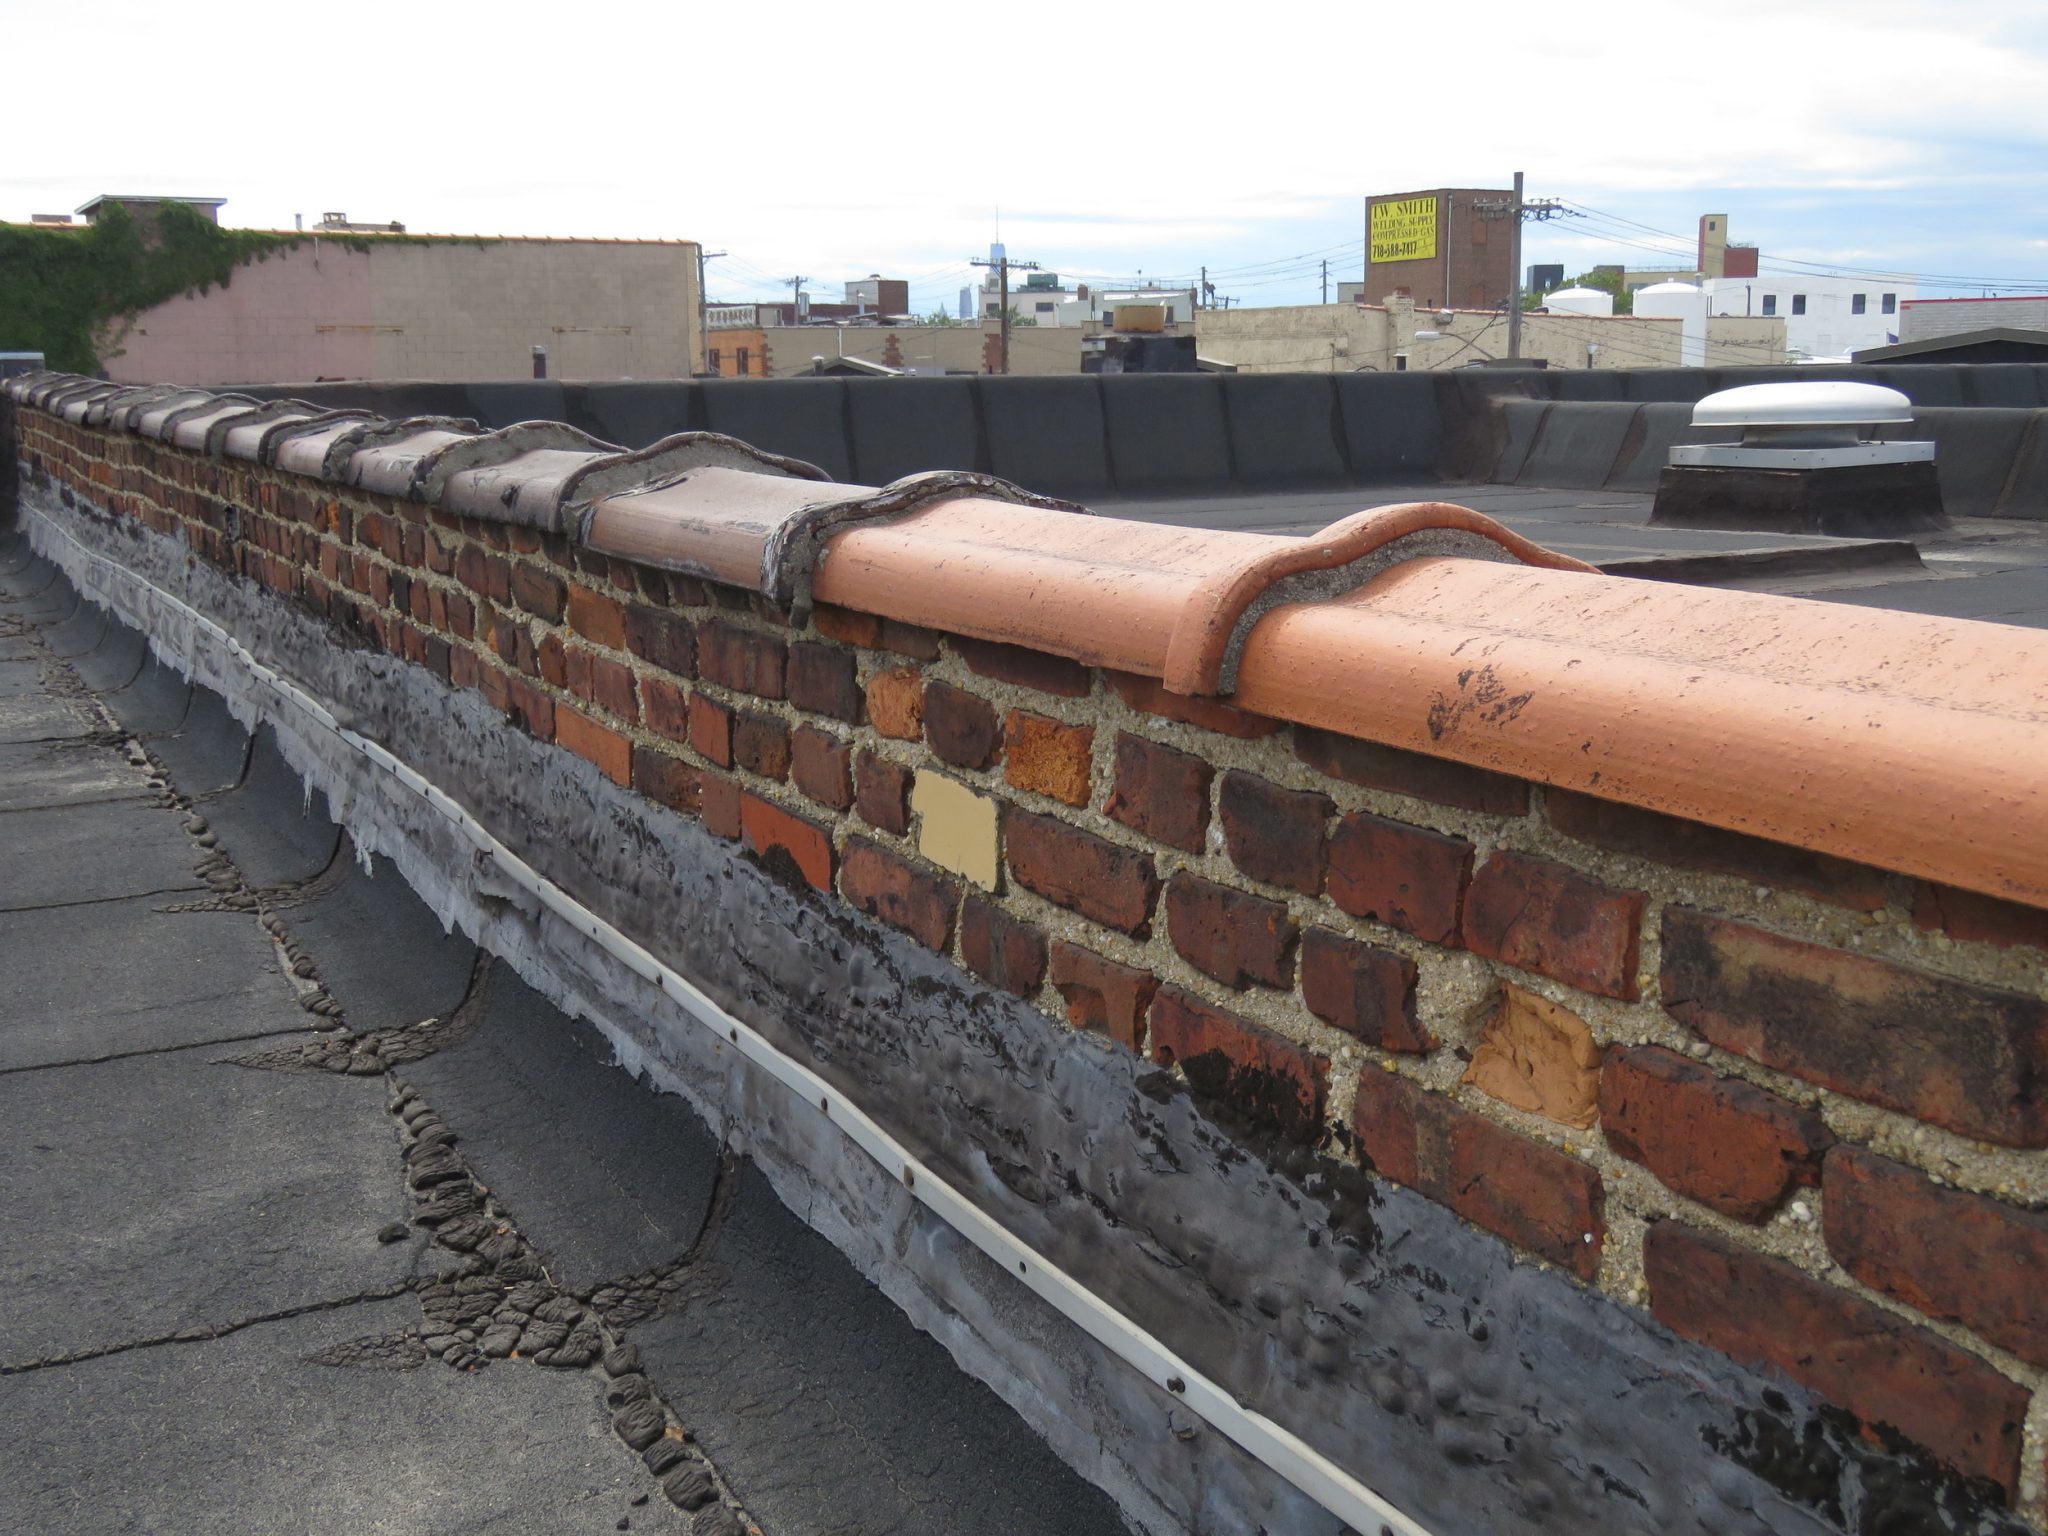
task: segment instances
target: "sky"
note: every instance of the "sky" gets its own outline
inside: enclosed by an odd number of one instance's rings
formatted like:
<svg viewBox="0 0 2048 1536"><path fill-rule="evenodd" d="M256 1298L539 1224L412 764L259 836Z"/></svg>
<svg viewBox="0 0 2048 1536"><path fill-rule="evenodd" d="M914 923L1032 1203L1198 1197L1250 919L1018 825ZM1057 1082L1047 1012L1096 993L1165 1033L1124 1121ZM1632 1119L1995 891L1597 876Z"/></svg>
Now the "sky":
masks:
<svg viewBox="0 0 2048 1536"><path fill-rule="evenodd" d="M1210 281L1241 305L1310 303L1360 267L1364 195L1443 186L1504 186L1522 169L1530 198L1560 198L1578 214L1528 226L1525 261L1687 266L1699 214L1727 213L1732 240L1761 245L1766 274L1780 261L1931 274L1924 296L2048 288L2048 4L2041 0L1749 0L1536 25L1527 6L1468 0L1431 28L1374 19L1372 6L1275 2L1248 11L1103 3L1068 8L788 3L765 13L645 2L347 5L0 2L13 79L49 94L30 131L18 123L0 160L0 220L74 208L99 192L224 196L223 223L283 229L331 210L430 232L697 239L706 245L714 301L786 297L792 275L822 299L869 272L909 278L918 310L951 305L998 233L1011 256L1092 284Z"/></svg>

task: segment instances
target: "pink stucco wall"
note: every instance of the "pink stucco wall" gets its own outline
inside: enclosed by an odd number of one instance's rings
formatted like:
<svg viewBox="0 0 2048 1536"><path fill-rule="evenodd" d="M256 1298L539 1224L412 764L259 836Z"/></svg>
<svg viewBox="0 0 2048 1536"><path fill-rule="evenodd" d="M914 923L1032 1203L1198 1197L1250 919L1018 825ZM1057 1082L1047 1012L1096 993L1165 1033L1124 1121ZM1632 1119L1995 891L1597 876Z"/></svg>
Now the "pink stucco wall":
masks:
<svg viewBox="0 0 2048 1536"><path fill-rule="evenodd" d="M179 297L140 314L129 327L108 337L99 350L110 377L123 382L172 382L195 385L311 381L324 378L365 378L374 372L375 348L369 255L326 241L313 241L237 269L227 287Z"/></svg>

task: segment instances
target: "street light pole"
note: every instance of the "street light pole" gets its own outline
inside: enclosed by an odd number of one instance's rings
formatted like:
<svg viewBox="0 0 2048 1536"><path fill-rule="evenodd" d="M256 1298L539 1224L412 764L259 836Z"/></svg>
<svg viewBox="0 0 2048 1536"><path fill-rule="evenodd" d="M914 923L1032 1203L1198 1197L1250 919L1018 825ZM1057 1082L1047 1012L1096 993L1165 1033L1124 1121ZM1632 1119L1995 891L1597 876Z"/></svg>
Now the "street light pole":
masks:
<svg viewBox="0 0 2048 1536"><path fill-rule="evenodd" d="M698 323L692 360L693 371L700 373L708 372L708 349L707 280L706 267L709 260L727 256L726 251L706 252L700 244L698 248L699 288Z"/></svg>

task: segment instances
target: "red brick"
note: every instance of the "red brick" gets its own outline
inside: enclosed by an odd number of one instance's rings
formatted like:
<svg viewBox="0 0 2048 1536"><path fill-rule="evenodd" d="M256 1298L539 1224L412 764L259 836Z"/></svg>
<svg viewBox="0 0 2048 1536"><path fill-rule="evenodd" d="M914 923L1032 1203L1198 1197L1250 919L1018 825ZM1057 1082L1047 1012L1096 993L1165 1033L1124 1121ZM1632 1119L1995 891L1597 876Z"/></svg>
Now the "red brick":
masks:
<svg viewBox="0 0 2048 1536"><path fill-rule="evenodd" d="M1177 951L1198 969L1227 986L1240 989L1253 983L1276 987L1292 987L1296 930L1284 904L1234 890L1183 870L1167 882L1165 903L1169 935Z"/></svg>
<svg viewBox="0 0 2048 1536"><path fill-rule="evenodd" d="M626 647L631 653L679 678L689 678L695 674L695 648L693 627L686 618L656 607L635 603L624 610L624 638Z"/></svg>
<svg viewBox="0 0 2048 1536"><path fill-rule="evenodd" d="M1104 808L1107 815L1154 839L1191 852L1202 852L1210 815L1209 794L1214 768L1201 757L1121 732L1116 740L1113 787Z"/></svg>
<svg viewBox="0 0 2048 1536"><path fill-rule="evenodd" d="M875 616L829 604L819 603L814 605L812 612L812 626L827 638L865 649L880 648L883 621Z"/></svg>
<svg viewBox="0 0 2048 1536"><path fill-rule="evenodd" d="M1319 793L1291 791L1246 772L1234 769L1224 775L1218 794L1218 811L1227 847L1238 868L1252 878L1317 897L1323 889L1326 850L1325 827L1335 808L1328 797Z"/></svg>
<svg viewBox="0 0 2048 1536"><path fill-rule="evenodd" d="M1295 728L1295 754L1299 760L1334 779L1474 811L1509 816L1525 815L1528 807L1527 783L1520 779L1393 747L1306 727Z"/></svg>
<svg viewBox="0 0 2048 1536"><path fill-rule="evenodd" d="M493 651L511 667L533 677L540 676L533 640L526 624L510 614L493 612L489 617L489 642Z"/></svg>
<svg viewBox="0 0 2048 1536"><path fill-rule="evenodd" d="M463 688L479 688L481 680L481 667L476 653L465 647L451 647L450 678L455 686Z"/></svg>
<svg viewBox="0 0 2048 1536"><path fill-rule="evenodd" d="M856 673L856 657L840 647L799 640L789 645L786 684L788 700L798 708L856 725L862 721L863 694Z"/></svg>
<svg viewBox="0 0 2048 1536"><path fill-rule="evenodd" d="M662 677L649 675L641 680L641 692L648 728L676 742L687 742L689 697L681 686Z"/></svg>
<svg viewBox="0 0 2048 1536"><path fill-rule="evenodd" d="M706 773L700 783L700 800L701 812L706 828L716 836L731 841L739 840L742 832L741 813L742 792L737 781L724 775Z"/></svg>
<svg viewBox="0 0 2048 1536"><path fill-rule="evenodd" d="M570 629L592 642L614 650L625 650L625 612L622 604L616 599L580 585L573 585L568 588L567 618Z"/></svg>
<svg viewBox="0 0 2048 1536"><path fill-rule="evenodd" d="M1822 1156L1833 1139L1818 1115L1743 1080L1724 1076L1659 1046L1610 1049L1603 1066L1600 1088L1602 1126L1611 1149L1646 1167L1671 1189L1737 1220L1759 1223L1775 1211L1794 1186L1818 1184Z"/></svg>
<svg viewBox="0 0 2048 1536"><path fill-rule="evenodd" d="M1028 648L956 635L947 638L951 647L974 673L1017 686L1059 696L1086 697L1092 689L1091 670L1073 661Z"/></svg>
<svg viewBox="0 0 2048 1536"><path fill-rule="evenodd" d="M571 691L581 698L600 707L629 724L637 724L639 720L636 680L630 669L622 663L600 654L571 648L567 654L568 685Z"/></svg>
<svg viewBox="0 0 2048 1536"><path fill-rule="evenodd" d="M1721 1236L1668 1220L1654 1223L1646 1237L1644 1257L1653 1313L1663 1325L1740 1361L1771 1366L1872 1425L1888 1425L1966 1475L1989 1478L2012 1493L2016 1488L2027 1392L1975 1356L1839 1287L1817 1280L1785 1261L1746 1249Z"/></svg>
<svg viewBox="0 0 2048 1536"><path fill-rule="evenodd" d="M804 725L797 728L791 736L791 774L796 787L811 800L835 810L850 809L854 800L851 769L852 746L818 727Z"/></svg>
<svg viewBox="0 0 2048 1536"><path fill-rule="evenodd" d="M1665 1008L1678 1021L1718 1046L1832 1089L1980 1139L2021 1146L2048 1146L2048 1098L2038 1086L2048 1080L2048 1002L1794 939L1685 908L1668 907L1663 917L1661 990Z"/></svg>
<svg viewBox="0 0 2048 1536"><path fill-rule="evenodd" d="M1051 981L1067 1004L1069 1019L1074 1026L1103 1033L1134 1052L1140 1050L1145 1017L1159 982L1151 972L1112 961L1078 945L1057 939L1051 949Z"/></svg>
<svg viewBox="0 0 2048 1536"><path fill-rule="evenodd" d="M1552 825L1569 836L1598 847L1670 865L1728 875L1780 889L1795 891L1854 910L1875 911L1886 903L1889 875L1869 866L1591 796L1550 788L1545 791L1545 812Z"/></svg>
<svg viewBox="0 0 2048 1536"><path fill-rule="evenodd" d="M762 698L777 699L783 697L787 647L783 640L720 620L699 621L696 630L698 673L706 680Z"/></svg>
<svg viewBox="0 0 2048 1536"><path fill-rule="evenodd" d="M2048 911L1947 886L1920 881L1914 892L1913 920L1920 929L1941 931L1956 939L1990 944L2002 948L2022 947L2048 950Z"/></svg>
<svg viewBox="0 0 2048 1536"><path fill-rule="evenodd" d="M1465 904L1462 932L1467 949L1603 996L1631 1000L1638 996L1637 964L1645 897L1641 892L1612 889L1561 864L1516 853L1496 853L1474 876Z"/></svg>
<svg viewBox="0 0 2048 1536"><path fill-rule="evenodd" d="M545 569L530 562L522 561L511 566L510 591L513 602L524 611L551 622L559 622L563 615L566 599L566 586L561 579Z"/></svg>
<svg viewBox="0 0 2048 1536"><path fill-rule="evenodd" d="M1005 778L1014 786L1056 798L1074 806L1087 806L1092 796L1092 756L1094 736L1093 727L1073 726L1022 709L1010 709L1005 720Z"/></svg>
<svg viewBox="0 0 2048 1536"><path fill-rule="evenodd" d="M1437 1042L1418 1022L1416 1007L1417 966L1408 957L1343 937L1322 928L1306 929L1301 942L1301 981L1304 1003L1318 1018L1382 1050L1425 1054L1435 1049Z"/></svg>
<svg viewBox="0 0 2048 1536"><path fill-rule="evenodd" d="M551 632L542 636L535 648L535 658L540 676L555 686L566 688L568 684L568 669L567 650L558 634Z"/></svg>
<svg viewBox="0 0 2048 1536"><path fill-rule="evenodd" d="M701 808L703 775L681 759L655 748L635 745L632 754L632 786L638 792L677 811L692 815L697 814Z"/></svg>
<svg viewBox="0 0 2048 1536"><path fill-rule="evenodd" d="M864 750L858 756L856 806L861 817L879 829L898 836L906 836L909 831L909 799L915 775L911 768Z"/></svg>
<svg viewBox="0 0 2048 1536"><path fill-rule="evenodd" d="M1152 1000L1148 1016L1151 1055L1161 1066L1179 1065L1198 1098L1223 1106L1232 1117L1254 1131L1306 1146L1321 1141L1329 1064L1325 1057L1260 1025L1211 1007L1178 987L1161 986Z"/></svg>
<svg viewBox="0 0 2048 1536"><path fill-rule="evenodd" d="M692 693L688 706L688 732L690 745L702 756L721 767L730 767L733 760L732 732L733 728L733 711L700 693Z"/></svg>
<svg viewBox="0 0 2048 1536"><path fill-rule="evenodd" d="M881 627L880 644L883 649L924 662L936 661L940 654L939 636L934 632L911 624L884 619Z"/></svg>
<svg viewBox="0 0 2048 1536"><path fill-rule="evenodd" d="M901 668L875 672L866 685L867 716L875 731L882 736L918 742L923 736L924 684L921 674L914 669Z"/></svg>
<svg viewBox="0 0 2048 1536"><path fill-rule="evenodd" d="M770 779L781 780L788 775L791 757L791 745L789 731L782 721L773 717L748 711L739 713L732 724L732 756L741 767Z"/></svg>
<svg viewBox="0 0 2048 1536"><path fill-rule="evenodd" d="M1590 1281L1597 1276L1604 1239L1604 1190L1597 1170L1558 1149L1516 1133L1398 1075L1368 1066L1361 1075L1352 1124L1362 1156L1373 1169L1450 1208L1461 1217Z"/></svg>
<svg viewBox="0 0 2048 1536"><path fill-rule="evenodd" d="M908 932L927 947L942 954L949 950L960 893L956 884L918 866L887 849L857 837L848 839L841 870L841 891L852 905Z"/></svg>
<svg viewBox="0 0 2048 1536"><path fill-rule="evenodd" d="M477 594L500 604L510 602L510 565L504 558L491 554L474 544L466 544L459 550L455 564L456 579Z"/></svg>
<svg viewBox="0 0 2048 1536"><path fill-rule="evenodd" d="M1051 816L1012 809L1004 819L1007 865L1012 876L1027 889L1103 925L1141 938L1149 935L1151 914L1159 892L1159 881L1151 855L1115 845Z"/></svg>
<svg viewBox="0 0 2048 1536"><path fill-rule="evenodd" d="M995 710L981 698L944 682L932 681L924 689L924 734L934 753L948 764L967 769L981 769L990 766L1000 754L1001 734Z"/></svg>
<svg viewBox="0 0 2048 1536"><path fill-rule="evenodd" d="M1937 1185L1918 1171L1861 1148L1838 1145L1826 1156L1824 1226L1830 1254L1858 1280L1931 1316L1962 1324L1989 1342L2038 1367L2048 1364L2048 1216L1978 1194Z"/></svg>
<svg viewBox="0 0 2048 1536"><path fill-rule="evenodd" d="M805 881L820 891L832 892L835 856L829 831L750 792L740 796L740 831L744 844L772 864L779 857L786 858Z"/></svg>
<svg viewBox="0 0 2048 1536"><path fill-rule="evenodd" d="M1328 851L1327 891L1331 900L1347 913L1389 924L1435 944L1457 946L1461 909L1471 874L1473 848L1467 841L1362 812L1343 817L1332 836Z"/></svg>
<svg viewBox="0 0 2048 1536"><path fill-rule="evenodd" d="M1259 739L1276 733L1284 723L1208 699L1169 693L1158 680L1122 672L1105 670L1103 677L1131 709L1243 739Z"/></svg>
<svg viewBox="0 0 2048 1536"><path fill-rule="evenodd" d="M565 704L556 708L556 739L561 745L594 764L617 784L631 784L631 744L625 736Z"/></svg>
<svg viewBox="0 0 2048 1536"><path fill-rule="evenodd" d="M475 634L475 607L469 598L459 593L450 592L446 597L447 626L451 633L463 640L473 639Z"/></svg>
<svg viewBox="0 0 2048 1536"><path fill-rule="evenodd" d="M1047 962L1047 938L1039 928L972 894L966 900L960 916L961 957L969 969L989 983L1021 997L1035 996L1043 981Z"/></svg>
<svg viewBox="0 0 2048 1536"><path fill-rule="evenodd" d="M518 726L543 740L553 740L555 733L555 705L551 697L524 677L508 677L508 717Z"/></svg>
<svg viewBox="0 0 2048 1536"><path fill-rule="evenodd" d="M431 572L441 575L453 575L457 546L437 533L430 533L425 536L425 567Z"/></svg>

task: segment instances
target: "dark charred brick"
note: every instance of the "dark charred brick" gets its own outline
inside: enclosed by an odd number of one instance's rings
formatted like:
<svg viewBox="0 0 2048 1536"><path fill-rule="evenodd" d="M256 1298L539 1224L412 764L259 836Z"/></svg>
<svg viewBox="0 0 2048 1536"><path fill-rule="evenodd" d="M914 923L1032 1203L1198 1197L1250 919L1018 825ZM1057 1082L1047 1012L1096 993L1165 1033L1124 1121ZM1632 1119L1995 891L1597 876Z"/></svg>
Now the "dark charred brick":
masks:
<svg viewBox="0 0 2048 1536"><path fill-rule="evenodd" d="M1958 940L1986 943L2001 948L2030 948L2048 950L2048 911L1936 883L1918 882L1914 891L1913 921L1920 929L1941 931Z"/></svg>
<svg viewBox="0 0 2048 1536"><path fill-rule="evenodd" d="M1133 1052L1140 1050L1146 1015L1159 984L1156 977L1148 971L1109 960L1081 946L1064 941L1054 941L1051 952L1051 981L1067 1004L1069 1020L1075 1026L1105 1034Z"/></svg>
<svg viewBox="0 0 2048 1536"><path fill-rule="evenodd" d="M1251 878L1316 896L1322 893L1325 864L1325 827L1335 808L1327 795L1289 790L1239 769L1225 773L1218 794L1218 811L1228 850L1237 867Z"/></svg>
<svg viewBox="0 0 2048 1536"><path fill-rule="evenodd" d="M2011 1493L2016 1489L2027 1391L1979 1358L1848 1291L1814 1278L1789 1263L1739 1246L1719 1235L1667 1220L1650 1227L1643 1252L1653 1315L1668 1328L1743 1362L1771 1366L1870 1424L1889 1426L1966 1475L1991 1479Z"/></svg>
<svg viewBox="0 0 2048 1536"><path fill-rule="evenodd" d="M1166 908L1169 935L1177 951L1198 969L1227 986L1240 989L1253 983L1286 988L1293 984L1295 927L1284 904L1235 890L1184 871L1167 881Z"/></svg>
<svg viewBox="0 0 2048 1536"><path fill-rule="evenodd" d="M632 784L637 792L684 814L696 815L700 810L702 794L702 774L679 758L654 748L635 745L632 755Z"/></svg>
<svg viewBox="0 0 2048 1536"><path fill-rule="evenodd" d="M1858 1280L1935 1318L1955 1322L2035 1366L2048 1366L2048 1217L1983 1195L1936 1185L1921 1172L1861 1148L1839 1145L1827 1155L1823 1200L1825 1233L1830 1254Z"/></svg>
<svg viewBox="0 0 2048 1536"><path fill-rule="evenodd" d="M707 830L729 842L741 838L741 788L737 781L722 774L706 773L700 783L701 814Z"/></svg>
<svg viewBox="0 0 2048 1536"><path fill-rule="evenodd" d="M1461 1217L1590 1281L1597 1276L1604 1239L1604 1191L1598 1171L1555 1148L1520 1135L1398 1075L1369 1066L1362 1072L1352 1121L1362 1155L1373 1169L1450 1208Z"/></svg>
<svg viewBox="0 0 2048 1536"><path fill-rule="evenodd" d="M1638 996L1637 965L1645 897L1641 892L1609 888L1559 863L1516 853L1498 852L1474 876L1465 902L1462 932L1467 949L1600 995L1632 1001Z"/></svg>
<svg viewBox="0 0 2048 1536"><path fill-rule="evenodd" d="M1600 1086L1602 1126L1610 1148L1647 1168L1671 1189L1737 1220L1759 1223L1775 1211L1794 1186L1818 1184L1822 1156L1833 1139L1818 1115L1743 1080L1724 1076L1659 1046L1615 1047L1605 1057Z"/></svg>
<svg viewBox="0 0 2048 1536"><path fill-rule="evenodd" d="M1875 911L1885 904L1889 876L1879 869L1823 854L1553 787L1545 791L1545 811L1551 824L1566 835L1608 850L1640 857L1657 863L1728 875L1784 890L1795 891L1854 910Z"/></svg>
<svg viewBox="0 0 2048 1536"><path fill-rule="evenodd" d="M1204 698L1170 693L1158 680L1128 673L1105 670L1103 677L1130 708L1180 723L1185 723L1241 739L1260 739L1281 730L1283 722Z"/></svg>
<svg viewBox="0 0 2048 1536"><path fill-rule="evenodd" d="M836 646L798 640L789 646L786 683L788 700L797 707L851 724L859 724L862 718L863 693L856 674L856 659L853 653Z"/></svg>
<svg viewBox="0 0 2048 1536"><path fill-rule="evenodd" d="M856 777L856 808L863 819L879 829L898 836L907 836L909 829L909 800L915 775L909 767L867 751L858 754Z"/></svg>
<svg viewBox="0 0 2048 1536"><path fill-rule="evenodd" d="M522 561L512 566L510 584L511 599L524 611L551 622L559 622L565 610L567 592L566 585L558 576L535 564Z"/></svg>
<svg viewBox="0 0 2048 1536"><path fill-rule="evenodd" d="M1464 840L1361 812L1341 818L1328 847L1327 893L1335 904L1349 914L1386 923L1433 943L1455 947L1458 943L1460 916L1474 856L1472 845Z"/></svg>
<svg viewBox="0 0 2048 1536"><path fill-rule="evenodd" d="M791 774L796 787L811 800L835 810L845 810L854 803L851 768L852 746L818 727L804 725L797 728L791 735Z"/></svg>
<svg viewBox="0 0 2048 1536"><path fill-rule="evenodd" d="M771 779L782 780L789 772L792 752L790 734L783 722L772 716L746 711L738 714L734 721L732 735L732 748L735 761L747 770Z"/></svg>
<svg viewBox="0 0 2048 1536"><path fill-rule="evenodd" d="M1119 733L1116 741L1112 792L1104 808L1106 815L1154 839L1191 852L1202 852L1210 815L1209 794L1214 768L1200 757L1126 733Z"/></svg>
<svg viewBox="0 0 2048 1536"><path fill-rule="evenodd" d="M924 687L924 732L932 751L944 761L959 768L978 769L989 767L999 756L1001 735L997 714L985 700L944 682L932 681Z"/></svg>
<svg viewBox="0 0 2048 1536"><path fill-rule="evenodd" d="M763 698L776 699L783 698L787 647L784 640L736 625L724 620L705 620L696 625L698 673L709 682Z"/></svg>
<svg viewBox="0 0 2048 1536"><path fill-rule="evenodd" d="M1667 907L1663 915L1661 988L1665 1008L1677 1021L1718 1046L1827 1087L1979 1139L2032 1148L2048 1145L2048 1097L2037 1086L2048 1080L2048 1002L1794 939L1685 908Z"/></svg>
<svg viewBox="0 0 2048 1536"><path fill-rule="evenodd" d="M1509 816L1525 815L1528 807L1527 783L1520 779L1401 749L1298 725L1295 731L1295 752L1300 761L1325 774L1350 783L1474 811Z"/></svg>
<svg viewBox="0 0 2048 1536"><path fill-rule="evenodd" d="M656 607L635 603L624 608L624 645L631 653L679 678L689 678L695 673L695 645L693 628L688 619Z"/></svg>
<svg viewBox="0 0 2048 1536"><path fill-rule="evenodd" d="M1417 966L1407 957L1315 927L1305 930L1301 944L1301 980L1304 1003L1318 1018L1382 1050L1423 1054L1434 1050L1437 1042L1418 1022L1416 1007Z"/></svg>
<svg viewBox="0 0 2048 1536"><path fill-rule="evenodd" d="M954 883L916 865L887 849L857 837L847 841L841 872L841 890L850 904L906 931L927 947L942 954L949 950L960 893Z"/></svg>
<svg viewBox="0 0 2048 1536"><path fill-rule="evenodd" d="M1043 982L1047 961L1047 939L1039 928L976 896L969 895L960 914L961 957L969 969L989 983L1024 998L1035 995Z"/></svg>
<svg viewBox="0 0 2048 1536"><path fill-rule="evenodd" d="M1089 669L1073 661L1023 647L955 635L947 641L972 672L1001 682L1058 696L1085 697L1091 690L1092 681Z"/></svg>
<svg viewBox="0 0 2048 1536"><path fill-rule="evenodd" d="M501 605L510 601L511 567L505 559L491 554L474 544L467 544L459 550L455 564L455 578L473 592Z"/></svg>
<svg viewBox="0 0 2048 1536"><path fill-rule="evenodd" d="M1152 1058L1162 1066L1179 1066L1198 1098L1222 1106L1231 1118L1249 1129L1304 1146L1321 1141L1329 1064L1326 1058L1262 1026L1214 1008L1176 986L1160 986L1147 1014Z"/></svg>
<svg viewBox="0 0 2048 1536"><path fill-rule="evenodd" d="M1026 889L1103 925L1141 938L1149 934L1151 914L1159 892L1159 881L1151 855L1114 844L1050 816L1012 809L1003 820L1008 870Z"/></svg>

